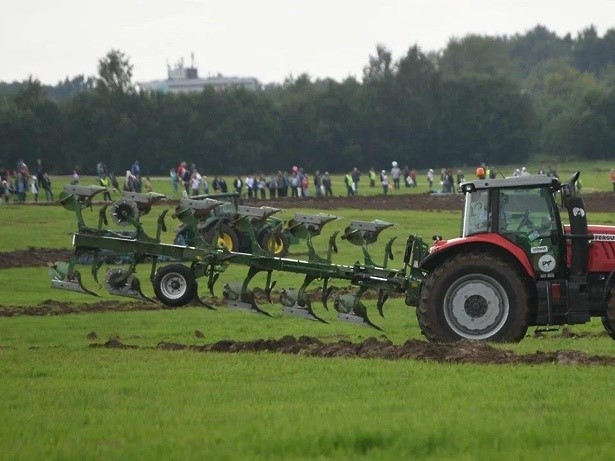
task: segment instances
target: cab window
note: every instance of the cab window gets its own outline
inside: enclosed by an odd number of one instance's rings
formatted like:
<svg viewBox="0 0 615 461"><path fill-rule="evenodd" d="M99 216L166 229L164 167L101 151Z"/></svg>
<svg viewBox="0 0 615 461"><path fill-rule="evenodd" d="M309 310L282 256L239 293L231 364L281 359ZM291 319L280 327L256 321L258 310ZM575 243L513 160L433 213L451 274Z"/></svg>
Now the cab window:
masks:
<svg viewBox="0 0 615 461"><path fill-rule="evenodd" d="M541 234L549 232L557 227L553 207L553 203L550 191L545 188L536 188L534 189L500 189L499 194L499 233L505 236L513 234L518 234L529 235L539 233Z"/></svg>
<svg viewBox="0 0 615 461"><path fill-rule="evenodd" d="M463 236L473 235L473 234L489 232L490 231L489 206L489 190L478 190L466 195L466 203L464 213L463 231L462 232Z"/></svg>

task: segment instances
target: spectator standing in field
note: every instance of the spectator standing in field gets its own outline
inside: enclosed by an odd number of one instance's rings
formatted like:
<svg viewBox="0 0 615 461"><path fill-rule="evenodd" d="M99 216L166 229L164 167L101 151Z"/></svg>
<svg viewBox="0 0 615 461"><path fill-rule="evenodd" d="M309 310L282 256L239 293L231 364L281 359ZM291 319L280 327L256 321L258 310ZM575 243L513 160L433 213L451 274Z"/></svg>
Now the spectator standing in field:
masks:
<svg viewBox="0 0 615 461"><path fill-rule="evenodd" d="M612 169L610 174L610 178L612 183L613 189L614 192L615 190L615 169Z"/></svg>
<svg viewBox="0 0 615 461"><path fill-rule="evenodd" d="M30 187L31 193L33 194L33 198L35 203L39 202L38 201L39 190L38 181L39 183L37 176L33 175L31 176Z"/></svg>
<svg viewBox="0 0 615 461"><path fill-rule="evenodd" d="M183 167L182 172L182 176L181 176L184 189L186 195L189 196L190 194L191 183L191 179L192 175L190 170L186 167L186 163L182 162Z"/></svg>
<svg viewBox="0 0 615 461"><path fill-rule="evenodd" d="M38 158L37 163L35 169L35 173L37 180L37 186L39 190L41 187L41 183L44 172L45 172L43 167L42 160Z"/></svg>
<svg viewBox="0 0 615 461"><path fill-rule="evenodd" d="M332 191L332 182L328 171L325 171L325 172L322 178L322 184L324 188L324 193L325 197L331 197L333 196Z"/></svg>
<svg viewBox="0 0 615 461"><path fill-rule="evenodd" d="M293 171L291 175L290 179L291 197L298 197L299 195L299 189L301 185L301 179L296 171Z"/></svg>
<svg viewBox="0 0 615 461"><path fill-rule="evenodd" d="M433 186L434 178L434 171L433 169L429 169L426 176L429 188L429 190L431 190Z"/></svg>
<svg viewBox="0 0 615 461"><path fill-rule="evenodd" d="M276 180L277 184L277 189L278 197L287 197L288 195L289 179L283 172L279 170L277 174Z"/></svg>
<svg viewBox="0 0 615 461"><path fill-rule="evenodd" d="M124 190L124 191L131 192L135 192L135 186L136 180L135 176L133 176L130 170L127 170L125 175Z"/></svg>
<svg viewBox="0 0 615 461"><path fill-rule="evenodd" d="M147 192L152 192L153 190L153 189L150 178L148 175L143 183L143 187L146 193Z"/></svg>
<svg viewBox="0 0 615 461"><path fill-rule="evenodd" d="M220 179L216 174L212 182L212 186L214 193L218 193L221 192L221 188Z"/></svg>
<svg viewBox="0 0 615 461"><path fill-rule="evenodd" d="M101 186L106 188L106 189L103 193L103 200L106 201L110 201L112 200L110 192L111 185L111 181L109 176L104 176L99 179L99 182Z"/></svg>
<svg viewBox="0 0 615 461"><path fill-rule="evenodd" d="M376 178L377 176L375 171L373 167L369 170L368 174L370 183L370 188L374 188L375 186Z"/></svg>
<svg viewBox="0 0 615 461"><path fill-rule="evenodd" d="M382 170L380 176L380 180L384 195L387 195L389 189L389 185L388 178L386 172L386 170Z"/></svg>
<svg viewBox="0 0 615 461"><path fill-rule="evenodd" d="M18 171L17 176L14 187L16 193L18 197L18 201L23 203L26 199L26 195L28 187L27 179L24 175L22 171Z"/></svg>
<svg viewBox="0 0 615 461"><path fill-rule="evenodd" d="M355 195L353 185L352 172L350 172L345 175L344 180L347 190L347 196L353 196Z"/></svg>
<svg viewBox="0 0 615 461"><path fill-rule="evenodd" d="M400 189L400 182L401 170L398 165L397 161L393 161L392 164L391 173L391 177L393 181L393 187L396 191Z"/></svg>
<svg viewBox="0 0 615 461"><path fill-rule="evenodd" d="M46 201L49 201L53 202L54 199L52 190L51 181L51 180L47 172L44 172L41 181L41 186L44 191L45 191L45 195Z"/></svg>
<svg viewBox="0 0 615 461"><path fill-rule="evenodd" d="M227 193L228 191L228 186L226 181L224 177L221 177L219 180L220 192L223 193Z"/></svg>
<svg viewBox="0 0 615 461"><path fill-rule="evenodd" d="M79 183L79 179L80 179L79 175L78 170L79 169L75 168L72 175L70 184L73 185L75 185Z"/></svg>
<svg viewBox="0 0 615 461"><path fill-rule="evenodd" d="M173 193L174 196L178 195L179 184L179 180L177 172L175 168L171 168L169 172L170 178L172 183Z"/></svg>
<svg viewBox="0 0 615 461"><path fill-rule="evenodd" d="M356 195L358 195L358 184L360 180L360 170L356 167L354 167L351 173L353 192Z"/></svg>
<svg viewBox="0 0 615 461"><path fill-rule="evenodd" d="M255 182L255 178L252 174L248 174L246 177L245 182L246 189L248 198L251 198L255 196L256 185Z"/></svg>
<svg viewBox="0 0 615 461"><path fill-rule="evenodd" d="M316 170L315 174L314 175L313 182L315 187L316 197L320 197L324 196L324 187L322 184L322 177L319 170Z"/></svg>
<svg viewBox="0 0 615 461"><path fill-rule="evenodd" d="M30 175L30 171L27 165L22 159L19 159L17 163L17 167L16 172L21 173L23 177L27 179Z"/></svg>
<svg viewBox="0 0 615 461"><path fill-rule="evenodd" d="M263 175L260 175L257 181L257 189L259 193L262 200L266 199L266 195L267 183Z"/></svg>
<svg viewBox="0 0 615 461"><path fill-rule="evenodd" d="M271 173L267 179L267 187L269 190L269 198L275 198L276 194L278 191L278 181L275 174Z"/></svg>
<svg viewBox="0 0 615 461"><path fill-rule="evenodd" d="M303 168L301 168L299 174L301 182L301 194L302 196L307 198L309 195L309 181L308 176L305 172Z"/></svg>
<svg viewBox="0 0 615 461"><path fill-rule="evenodd" d="M233 184L235 192L241 197L242 193L243 186L243 182L239 174L237 176L234 181Z"/></svg>
<svg viewBox="0 0 615 461"><path fill-rule="evenodd" d="M209 194L210 192L208 180L206 175L202 175L202 182L204 194Z"/></svg>
<svg viewBox="0 0 615 461"><path fill-rule="evenodd" d="M417 173L415 169L413 168L409 171L408 176L410 177L411 181L412 182L411 187L417 187Z"/></svg>
<svg viewBox="0 0 615 461"><path fill-rule="evenodd" d="M192 191L191 195L194 196L199 195L200 191L201 181L201 176L197 169L194 169L192 174L191 177L191 191Z"/></svg>
<svg viewBox="0 0 615 461"><path fill-rule="evenodd" d="M139 160L135 160L131 167L130 172L131 170L131 174L137 178L137 180L140 179L141 175L141 169Z"/></svg>
<svg viewBox="0 0 615 461"><path fill-rule="evenodd" d="M9 183L8 179L2 179L0 191L2 193L2 197L5 204L9 202L10 195L12 194L12 188Z"/></svg>

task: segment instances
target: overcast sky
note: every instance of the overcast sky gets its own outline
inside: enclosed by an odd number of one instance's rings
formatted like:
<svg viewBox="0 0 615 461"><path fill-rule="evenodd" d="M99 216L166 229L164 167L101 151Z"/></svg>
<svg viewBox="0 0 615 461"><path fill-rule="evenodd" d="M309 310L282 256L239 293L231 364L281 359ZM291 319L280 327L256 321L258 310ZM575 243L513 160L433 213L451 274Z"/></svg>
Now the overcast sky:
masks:
<svg viewBox="0 0 615 461"><path fill-rule="evenodd" d="M112 49L119 49L129 57L134 67L134 80L138 82L166 78L166 65L183 58L188 65L192 52L201 77L219 73L230 76L254 76L264 83L281 82L288 76L306 73L315 78L329 77L340 80L348 76L361 77L363 68L379 42L391 50L396 60L416 43L423 51L442 50L451 38L459 38L468 34L501 35L522 34L540 24L562 36L569 32L573 36L593 23L602 37L607 29L615 27L615 0L301 0L106 0L94 2L86 0L5 0L1 2L0 31L0 81L23 81L31 75L46 84L54 84L66 77L97 74L97 61Z"/></svg>

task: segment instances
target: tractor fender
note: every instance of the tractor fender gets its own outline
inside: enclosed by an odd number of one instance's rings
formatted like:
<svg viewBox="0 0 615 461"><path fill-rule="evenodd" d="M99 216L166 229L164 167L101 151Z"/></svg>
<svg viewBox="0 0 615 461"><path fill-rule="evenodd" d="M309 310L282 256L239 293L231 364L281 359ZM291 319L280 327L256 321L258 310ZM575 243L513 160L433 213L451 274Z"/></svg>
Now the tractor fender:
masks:
<svg viewBox="0 0 615 461"><path fill-rule="evenodd" d="M521 248L499 234L485 233L463 238L459 238L438 242L430 249L431 253L427 257L423 259L420 266L422 270L430 271L447 259L461 252L472 252L496 254L505 259L513 262L522 272L526 273L528 277L534 279L535 273L531 263L527 255Z"/></svg>

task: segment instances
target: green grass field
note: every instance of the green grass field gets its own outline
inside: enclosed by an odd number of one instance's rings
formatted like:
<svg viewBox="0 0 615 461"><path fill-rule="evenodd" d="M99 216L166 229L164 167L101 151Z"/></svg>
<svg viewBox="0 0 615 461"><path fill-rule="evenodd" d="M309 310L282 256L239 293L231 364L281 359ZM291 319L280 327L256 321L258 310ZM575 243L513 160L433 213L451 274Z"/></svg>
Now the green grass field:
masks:
<svg viewBox="0 0 615 461"><path fill-rule="evenodd" d="M239 460L338 459L512 459L613 459L615 440L604 433L615 416L609 396L614 384L611 367L572 365L458 365L406 360L315 358L264 353L224 354L161 350L155 347L162 341L199 345L225 339L245 340L307 335L333 341L343 338L355 341L383 334L398 345L410 338L421 339L414 311L398 297L387 301L384 320L375 313L375 301L367 300L372 320L384 328L384 333L339 322L317 302L313 308L330 321L328 325L280 316L278 305L262 305L274 318L221 309L216 312L194 307L148 311L112 312L65 315L0 317L0 460L62 459L95 460L158 459ZM70 235L76 226L73 214L59 207L8 206L0 209L5 225L0 228L0 251L36 248L70 248ZM457 236L460 212L389 211L344 209L333 212L343 218L330 224L314 241L317 251L324 251L329 233L345 227L351 219L383 219L397 225L384 231L372 252L378 262L387 239L396 235L393 266L401 264L404 240L409 234ZM98 301L94 297L51 289L45 267L0 270L0 304L20 306L35 305L49 299L80 304ZM572 332L592 335L535 335L532 329L520 344L500 346L520 354L542 351L577 350L591 354L615 356L615 341L597 334L603 330L599 320L571 328ZM361 258L360 249L342 241L334 261L349 264ZM102 349L89 346L116 338L139 349ZM230 267L216 287L219 296L224 280L241 280L246 268ZM276 273L277 287L298 287L302 277ZM589 214L589 222L614 224L615 212ZM596 189L609 191L608 170L593 173L605 183ZM146 229L153 229L158 208L143 218ZM147 294L152 294L145 267L139 273ZM86 267L83 276L89 288L97 288ZM302 246L292 246L292 256L306 257ZM86 220L95 225L98 214L86 210ZM123 300L109 297L102 289L102 300ZM288 219L297 209L279 215ZM177 222L168 218L170 230ZM254 287L264 281L256 277ZM97 339L86 338L93 331Z"/></svg>

